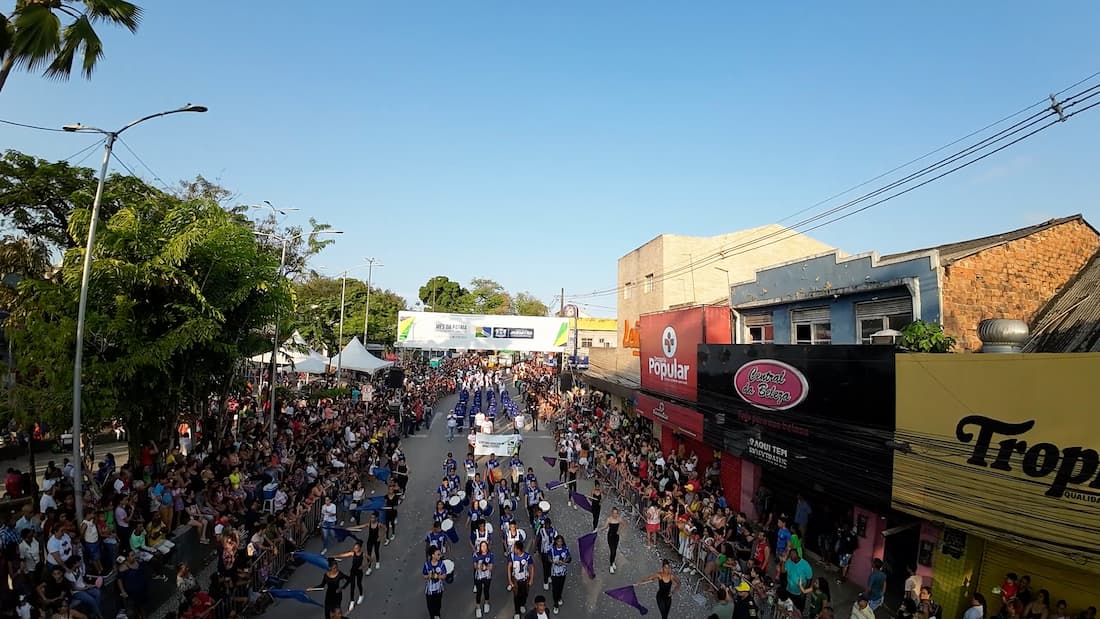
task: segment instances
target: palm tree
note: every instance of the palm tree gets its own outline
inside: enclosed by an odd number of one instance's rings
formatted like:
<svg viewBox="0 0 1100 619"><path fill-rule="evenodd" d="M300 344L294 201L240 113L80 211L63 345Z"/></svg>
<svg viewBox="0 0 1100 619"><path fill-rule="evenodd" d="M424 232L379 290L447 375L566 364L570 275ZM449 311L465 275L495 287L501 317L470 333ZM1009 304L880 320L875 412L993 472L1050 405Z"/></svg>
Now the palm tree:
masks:
<svg viewBox="0 0 1100 619"><path fill-rule="evenodd" d="M124 0L16 0L12 15L0 15L0 91L13 67L19 66L29 71L35 71L44 67L44 75L49 78L66 79L71 75L75 60L80 56L80 72L89 79L103 52L102 43L95 31L95 24L105 22L124 27L133 32L137 30L142 12L141 8ZM62 26L62 16L72 21Z"/></svg>

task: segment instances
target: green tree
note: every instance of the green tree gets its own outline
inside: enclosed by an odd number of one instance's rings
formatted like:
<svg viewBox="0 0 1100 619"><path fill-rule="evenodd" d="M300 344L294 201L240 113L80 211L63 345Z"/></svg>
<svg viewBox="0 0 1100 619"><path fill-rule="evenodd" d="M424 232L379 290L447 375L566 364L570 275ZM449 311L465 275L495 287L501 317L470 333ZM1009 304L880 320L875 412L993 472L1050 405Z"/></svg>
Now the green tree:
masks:
<svg viewBox="0 0 1100 619"><path fill-rule="evenodd" d="M425 307L436 312L468 313L472 311L472 302L469 291L464 288L457 282L451 280L445 276L440 275L430 278L427 283L418 290L418 297Z"/></svg>
<svg viewBox="0 0 1100 619"><path fill-rule="evenodd" d="M278 258L255 239L252 229L209 200L182 200L147 187L142 199L129 201L103 222L96 244L87 313L83 397L89 426L111 415L120 415L129 430L132 451L144 440L167 438L181 411L202 412L211 393L224 393L241 360L264 349L263 329L278 311L289 311L290 293L286 280L278 276ZM60 270L52 280L22 282L13 316L25 327L14 334L18 366L27 383L18 386L23 402L32 403L46 420L60 428L68 424L71 393L73 338L83 250L78 247L65 252ZM69 215L71 236L79 240L88 223L89 210L78 209Z"/></svg>
<svg viewBox="0 0 1100 619"><path fill-rule="evenodd" d="M547 305L537 298L528 292L520 292L515 296L514 305L516 313L523 316L545 316L549 315L549 309Z"/></svg>
<svg viewBox="0 0 1100 619"><path fill-rule="evenodd" d="M905 326L902 330L899 345L909 350L916 352L946 353L951 351L956 343L956 338L944 333L942 326L937 323L918 320Z"/></svg>
<svg viewBox="0 0 1100 619"><path fill-rule="evenodd" d="M295 303L294 326L314 348L326 347L331 357L355 336L362 341L364 320L366 316L366 282L348 277L344 308L344 340L338 344L341 289L341 279L315 274L295 284ZM395 292L371 287L368 342L391 344L395 340L398 312L407 309L406 300Z"/></svg>
<svg viewBox="0 0 1100 619"><path fill-rule="evenodd" d="M503 286L494 280L483 278L473 278L470 283L470 295L472 296L474 313L487 314L510 314L512 310L512 299Z"/></svg>
<svg viewBox="0 0 1100 619"><path fill-rule="evenodd" d="M89 79L104 53L102 43L95 29L96 24L107 23L136 33L142 14L141 8L123 0L16 0L13 11L7 15L0 13L0 88L2 90L12 69L18 67L30 71L43 69L46 77L56 79L68 79L79 57L79 72Z"/></svg>

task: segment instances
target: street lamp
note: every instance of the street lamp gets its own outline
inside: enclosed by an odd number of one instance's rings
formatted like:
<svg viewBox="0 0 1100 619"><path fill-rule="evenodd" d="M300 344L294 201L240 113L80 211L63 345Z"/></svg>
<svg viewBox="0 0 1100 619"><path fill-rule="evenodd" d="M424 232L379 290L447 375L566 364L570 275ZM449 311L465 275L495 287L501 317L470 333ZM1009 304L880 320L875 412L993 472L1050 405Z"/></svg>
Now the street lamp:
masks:
<svg viewBox="0 0 1100 619"><path fill-rule="evenodd" d="M365 318L364 323L363 341L364 347L366 347L368 340L369 310L370 312L370 297L372 282L372 275L373 269L376 265L380 268L385 266L372 257L372 258L365 258L368 266L368 275Z"/></svg>
<svg viewBox="0 0 1100 619"><path fill-rule="evenodd" d="M277 358L279 350L279 340L278 309L276 308L274 319L274 326L273 349L271 360L270 391L270 409L268 435L270 443L274 449L274 438L276 394ZM280 277L284 276L285 263L288 244L301 238L306 233L300 232L288 237L272 232L264 232L254 231L255 235L281 242L281 252L278 273ZM309 236L324 234L343 234L343 231L335 230L310 231Z"/></svg>
<svg viewBox="0 0 1100 619"><path fill-rule="evenodd" d="M82 486L83 464L80 441L81 434L82 376L83 344L87 299L97 222L103 195L107 170L114 143L124 131L145 121L167 115L185 112L205 113L209 108L189 103L183 107L142 117L129 123L116 131L109 131L79 124L65 125L62 130L69 132L88 133L98 133L106 136L104 154L91 214L81 278L75 339L72 410L73 424L73 450L72 455L74 470L73 474L75 515L78 522L83 521L83 491Z"/></svg>

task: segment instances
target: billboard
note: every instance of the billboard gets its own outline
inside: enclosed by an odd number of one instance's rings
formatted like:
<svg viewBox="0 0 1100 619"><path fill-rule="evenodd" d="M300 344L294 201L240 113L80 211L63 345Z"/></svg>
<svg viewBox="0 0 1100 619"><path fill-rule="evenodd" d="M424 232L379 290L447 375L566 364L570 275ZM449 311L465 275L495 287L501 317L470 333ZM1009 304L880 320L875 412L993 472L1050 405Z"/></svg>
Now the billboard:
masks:
<svg viewBox="0 0 1100 619"><path fill-rule="evenodd" d="M895 399L894 350L892 346L842 345L705 345L698 346L698 379L699 409L704 415L704 438L709 445L765 466L773 474L796 480L812 479L832 494L843 495L861 505L883 507L890 505L893 455L889 445L894 435L894 407Z"/></svg>
<svg viewBox="0 0 1100 619"><path fill-rule="evenodd" d="M1097 417L1096 379L1100 374L1100 354L910 354L897 356L897 425L892 498L895 508L991 540L1091 572L1100 574L1100 435Z"/></svg>
<svg viewBox="0 0 1100 619"><path fill-rule="evenodd" d="M694 402L697 396L697 348L702 343L729 344L731 334L728 307L696 307L687 308L643 315L640 320L639 346L641 385L644 390Z"/></svg>
<svg viewBox="0 0 1100 619"><path fill-rule="evenodd" d="M401 311L398 318L396 346L410 348L477 350L502 350L532 352L563 352L568 339L570 321L566 318L496 315L459 314Z"/></svg>
<svg viewBox="0 0 1100 619"><path fill-rule="evenodd" d="M678 432L701 442L703 438L703 416L698 412L689 408L671 403L639 392L636 396L636 404L635 409L643 416L653 421L669 427Z"/></svg>

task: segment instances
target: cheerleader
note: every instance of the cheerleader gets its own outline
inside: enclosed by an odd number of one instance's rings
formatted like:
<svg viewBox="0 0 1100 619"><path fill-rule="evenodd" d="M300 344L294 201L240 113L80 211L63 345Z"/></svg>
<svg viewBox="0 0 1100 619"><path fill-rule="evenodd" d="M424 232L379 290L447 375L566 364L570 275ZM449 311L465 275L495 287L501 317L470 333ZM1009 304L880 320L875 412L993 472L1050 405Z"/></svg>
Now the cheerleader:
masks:
<svg viewBox="0 0 1100 619"><path fill-rule="evenodd" d="M490 612L490 605L489 601L491 580L494 561L494 556L490 549L490 545L487 539L479 542L473 557L474 574L475 612L476 617L480 618Z"/></svg>
<svg viewBox="0 0 1100 619"><path fill-rule="evenodd" d="M428 614L430 619L439 619L441 611L442 599L446 569L443 563L441 553L438 548L433 548L428 559L424 564L422 570L422 575L425 582L425 592Z"/></svg>
<svg viewBox="0 0 1100 619"><path fill-rule="evenodd" d="M556 535L550 552L551 560L551 573L550 578L552 585L552 595L554 602L553 614L558 614L563 602L562 598L568 566L572 559L568 548L562 535Z"/></svg>

